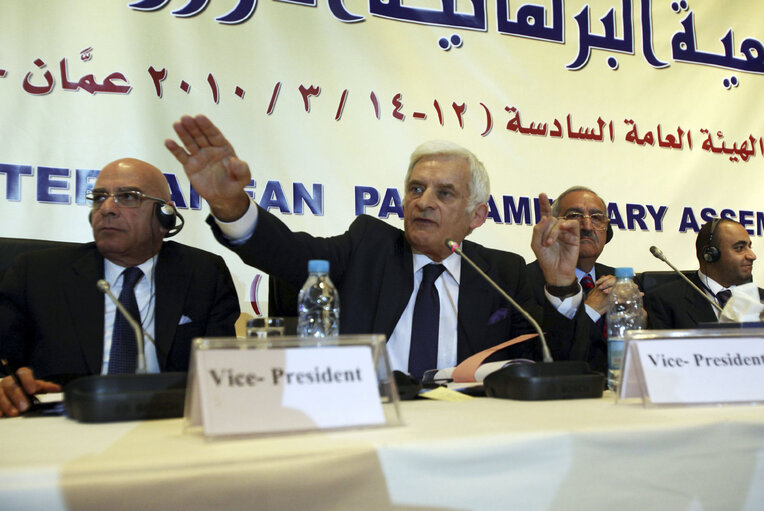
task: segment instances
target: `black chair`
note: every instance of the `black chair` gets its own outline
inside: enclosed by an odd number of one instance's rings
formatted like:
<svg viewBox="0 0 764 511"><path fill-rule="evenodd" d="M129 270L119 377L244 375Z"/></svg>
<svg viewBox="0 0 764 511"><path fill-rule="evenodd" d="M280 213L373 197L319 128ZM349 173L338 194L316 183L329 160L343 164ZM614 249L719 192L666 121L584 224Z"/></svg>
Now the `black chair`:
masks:
<svg viewBox="0 0 764 511"><path fill-rule="evenodd" d="M637 275L634 279L641 291L647 292L659 286L682 278L673 271L646 271ZM691 275L696 273L696 270L682 270L682 273L689 278Z"/></svg>

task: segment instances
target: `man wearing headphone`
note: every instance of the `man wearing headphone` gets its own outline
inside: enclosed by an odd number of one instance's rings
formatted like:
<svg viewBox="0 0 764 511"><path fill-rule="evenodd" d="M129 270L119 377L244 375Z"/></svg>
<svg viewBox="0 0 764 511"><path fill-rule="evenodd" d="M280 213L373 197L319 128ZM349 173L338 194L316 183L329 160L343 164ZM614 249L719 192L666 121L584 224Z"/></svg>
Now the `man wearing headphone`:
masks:
<svg viewBox="0 0 764 511"><path fill-rule="evenodd" d="M614 268L597 262L606 244L611 239L613 234L604 200L590 189L582 186L574 186L563 192L552 205L552 215L557 218L580 221L580 243L576 271L576 276L585 294L585 300L577 313L576 334L568 345L559 347L565 352L559 354L554 358L587 361L592 369L599 371L607 371L607 345L604 336L604 323L609 290L615 283ZM527 265L529 283L537 302L541 304L545 299L544 278L537 260Z"/></svg>
<svg viewBox="0 0 764 511"><path fill-rule="evenodd" d="M171 202L168 183L159 169L138 159L121 159L104 166L87 198L92 207L89 216L95 242L26 253L16 259L0 283L0 358L7 359L15 369L27 394L60 390L59 384L81 375L135 372L137 355L135 335L117 306L96 287L98 280L103 279L144 330L147 372L187 371L191 341L194 337L235 336L234 324L239 314L238 300L229 271L220 256L163 239L180 231L184 221ZM8 376L0 380L0 416L14 416L28 408L29 404L12 378Z"/></svg>
<svg viewBox="0 0 764 511"><path fill-rule="evenodd" d="M697 274L690 276L690 280L705 293L707 297L723 308L731 294L731 288L752 281L752 269L756 256L752 249L749 234L741 224L733 220L715 218L703 225L699 231L696 240L696 254L700 266ZM677 279L647 292L644 298L644 304L648 314L648 327L656 329L686 329L695 328L698 324L718 321L720 312L682 279ZM760 298L764 298L764 291L759 289Z"/></svg>

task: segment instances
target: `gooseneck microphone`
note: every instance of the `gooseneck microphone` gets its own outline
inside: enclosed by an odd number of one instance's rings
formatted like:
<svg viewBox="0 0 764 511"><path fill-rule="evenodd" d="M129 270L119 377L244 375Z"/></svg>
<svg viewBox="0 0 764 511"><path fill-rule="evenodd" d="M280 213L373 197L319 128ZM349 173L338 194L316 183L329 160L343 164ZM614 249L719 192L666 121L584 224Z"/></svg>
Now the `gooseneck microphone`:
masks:
<svg viewBox="0 0 764 511"><path fill-rule="evenodd" d="M445 240L446 245L452 252L456 252L462 259L466 261L510 303L516 309L523 315L534 328L538 334L541 342L542 350L543 362L553 362L553 360L544 335L539 325L531 315L512 298L492 279L486 274L467 256L463 252L457 243L450 239Z"/></svg>
<svg viewBox="0 0 764 511"><path fill-rule="evenodd" d="M105 279L98 279L97 284L98 290L107 295L113 302L122 314L127 320L133 329L135 334L137 347L137 363L136 374L144 374L147 372L144 348L144 340L142 327L132 316L113 294L110 290L110 285Z"/></svg>
<svg viewBox="0 0 764 511"><path fill-rule="evenodd" d="M111 291L109 283L102 279L97 282L97 288L111 299L133 328L135 333L138 354L136 374L99 374L77 378L66 385L64 389L64 400L67 416L81 422L105 422L183 417L186 389L188 377L186 372L171 372L147 373L144 349L144 334L139 323L128 312Z"/></svg>
<svg viewBox="0 0 764 511"><path fill-rule="evenodd" d="M678 275L686 281L686 282L715 308L721 312L723 308L713 300L709 298L707 294L698 287L685 275L670 262L668 260L660 249L655 246L651 246L649 249L652 255L665 263Z"/></svg>

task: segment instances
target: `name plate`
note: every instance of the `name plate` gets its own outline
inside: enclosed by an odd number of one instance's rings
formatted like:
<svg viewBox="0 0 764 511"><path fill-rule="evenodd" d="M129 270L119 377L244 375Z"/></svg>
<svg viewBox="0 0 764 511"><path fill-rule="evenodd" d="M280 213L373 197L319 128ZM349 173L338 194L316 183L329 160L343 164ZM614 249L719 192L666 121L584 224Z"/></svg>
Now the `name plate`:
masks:
<svg viewBox="0 0 764 511"><path fill-rule="evenodd" d="M255 349L258 341L240 340L223 348L200 344L201 350L195 347L186 416L190 426L202 425L205 434L210 436L304 431L312 430L381 425L386 423L372 345L335 345L276 347L278 341L270 341L265 349ZM315 344L319 341L302 341Z"/></svg>
<svg viewBox="0 0 764 511"><path fill-rule="evenodd" d="M642 397L645 403L666 405L675 404L704 404L721 403L764 402L764 331L734 331L726 330L702 330L635 332L628 335L619 398Z"/></svg>

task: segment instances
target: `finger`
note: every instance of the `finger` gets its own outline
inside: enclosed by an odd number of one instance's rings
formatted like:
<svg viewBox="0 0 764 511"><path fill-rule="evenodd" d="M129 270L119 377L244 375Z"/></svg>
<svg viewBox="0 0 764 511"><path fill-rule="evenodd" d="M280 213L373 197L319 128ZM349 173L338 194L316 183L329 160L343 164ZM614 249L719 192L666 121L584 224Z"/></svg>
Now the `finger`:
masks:
<svg viewBox="0 0 764 511"><path fill-rule="evenodd" d="M176 133L185 147L189 152L192 157L199 152L199 146L190 131L187 125L193 125L193 119L185 115L181 120L173 124L173 128Z"/></svg>
<svg viewBox="0 0 764 511"><path fill-rule="evenodd" d="M37 384L37 394L43 393L62 392L62 387L58 384L42 380L36 380Z"/></svg>
<svg viewBox="0 0 764 511"><path fill-rule="evenodd" d="M555 219L549 216L545 216L540 218L539 222L534 227L532 233L532 247L540 248L547 245L547 240L554 226Z"/></svg>
<svg viewBox="0 0 764 511"><path fill-rule="evenodd" d="M542 217L547 217L551 216L552 212L552 208L548 196L544 193L540 193L539 196L540 213Z"/></svg>
<svg viewBox="0 0 764 511"><path fill-rule="evenodd" d="M578 221L574 220L564 220L560 221L555 219L556 223L557 234L556 237L566 244L578 246L580 243L580 225Z"/></svg>
<svg viewBox="0 0 764 511"><path fill-rule="evenodd" d="M248 166L244 161L240 160L234 156L234 157L227 158L223 161L223 165L230 179L245 186L249 183L251 176Z"/></svg>
<svg viewBox="0 0 764 511"><path fill-rule="evenodd" d="M11 377L5 377L0 382L0 409L2 409L3 413L9 416L15 416L27 409L29 405L20 389Z"/></svg>
<svg viewBox="0 0 764 511"><path fill-rule="evenodd" d="M195 144L200 148L208 147L212 145L198 123L196 119L204 116L197 116L197 118L193 118L185 116L180 120L184 128L193 139Z"/></svg>
<svg viewBox="0 0 764 511"><path fill-rule="evenodd" d="M8 397L7 398L6 392L11 390L10 386L7 385L7 379L12 381L10 377L7 377L0 380L0 416L13 417L17 416L19 413L18 409L14 406Z"/></svg>
<svg viewBox="0 0 764 511"><path fill-rule="evenodd" d="M223 147L229 149L234 156L235 154L232 146L217 127L204 115L199 115L195 118L196 124L203 134L205 138L209 143L211 145L215 147Z"/></svg>
<svg viewBox="0 0 764 511"><path fill-rule="evenodd" d="M173 140L167 139L165 142L165 146L175 157L178 162L185 166L186 162L190 159L190 155Z"/></svg>
<svg viewBox="0 0 764 511"><path fill-rule="evenodd" d="M33 372L30 368L26 367L22 367L15 371L20 380L24 390L27 394L31 395L35 394L38 390L37 382L34 378Z"/></svg>

